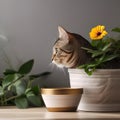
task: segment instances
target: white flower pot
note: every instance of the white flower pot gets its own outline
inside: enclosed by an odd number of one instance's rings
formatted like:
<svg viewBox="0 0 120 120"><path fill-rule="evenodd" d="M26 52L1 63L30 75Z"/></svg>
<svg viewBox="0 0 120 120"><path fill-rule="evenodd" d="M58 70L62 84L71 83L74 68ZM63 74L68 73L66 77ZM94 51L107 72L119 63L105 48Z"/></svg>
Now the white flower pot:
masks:
<svg viewBox="0 0 120 120"><path fill-rule="evenodd" d="M120 111L120 69L101 69L97 70L92 74L94 75L89 76L83 71L85 70L79 69L69 69L68 72L69 72L70 82L72 88L76 88L77 87L82 88L84 89L82 97L78 108L79 110L90 111Z"/></svg>

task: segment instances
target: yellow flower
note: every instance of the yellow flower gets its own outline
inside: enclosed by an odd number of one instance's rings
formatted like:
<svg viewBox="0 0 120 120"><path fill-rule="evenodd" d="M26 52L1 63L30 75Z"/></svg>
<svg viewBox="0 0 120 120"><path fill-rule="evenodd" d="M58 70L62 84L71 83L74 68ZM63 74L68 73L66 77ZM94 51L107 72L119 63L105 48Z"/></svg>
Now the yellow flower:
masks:
<svg viewBox="0 0 120 120"><path fill-rule="evenodd" d="M105 29L105 26L99 25L91 29L91 32L89 34L91 39L94 40L99 40L103 38L107 33Z"/></svg>

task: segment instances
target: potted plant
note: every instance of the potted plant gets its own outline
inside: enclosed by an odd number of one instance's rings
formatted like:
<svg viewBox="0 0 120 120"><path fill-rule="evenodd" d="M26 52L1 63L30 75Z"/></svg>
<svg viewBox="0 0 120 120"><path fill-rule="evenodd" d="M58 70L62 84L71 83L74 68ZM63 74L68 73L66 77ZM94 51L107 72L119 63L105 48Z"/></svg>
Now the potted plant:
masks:
<svg viewBox="0 0 120 120"><path fill-rule="evenodd" d="M120 88L120 39L111 37L108 35L107 37L108 32L105 30L105 26L99 25L95 27L94 27L89 34L92 41L91 42L91 48L82 47L82 49L86 50L90 55L90 60L89 62L78 67L79 68L68 69L70 80L71 87L80 87L84 88L84 92L80 103L78 109L88 111L120 111L120 96L119 92ZM120 33L120 28L116 28L111 30L113 31L111 32L116 32Z"/></svg>
<svg viewBox="0 0 120 120"><path fill-rule="evenodd" d="M3 76L1 76L0 83L0 106L12 105L16 105L19 108L27 108L31 106L43 106L43 103L40 92L40 88L39 85L33 85L33 81L37 80L35 79L40 77L45 76L51 73L49 72L45 72L37 74L30 74L31 71L35 60L31 59L20 66L18 70L11 69L7 69L3 72Z"/></svg>

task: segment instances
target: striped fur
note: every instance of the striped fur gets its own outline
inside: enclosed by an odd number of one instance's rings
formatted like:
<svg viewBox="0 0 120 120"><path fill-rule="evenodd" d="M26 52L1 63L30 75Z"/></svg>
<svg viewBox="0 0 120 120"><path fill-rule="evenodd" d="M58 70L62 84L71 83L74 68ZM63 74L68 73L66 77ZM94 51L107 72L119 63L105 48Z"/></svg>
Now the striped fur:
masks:
<svg viewBox="0 0 120 120"><path fill-rule="evenodd" d="M74 68L78 66L88 62L89 60L89 55L86 53L87 52L80 47L90 47L90 45L88 41L84 38L81 36L77 34L68 32L64 29L62 27L58 27L59 34L59 38L58 39L55 43L53 47L53 51L52 58L53 63L54 63L59 66L63 66L69 68Z"/></svg>

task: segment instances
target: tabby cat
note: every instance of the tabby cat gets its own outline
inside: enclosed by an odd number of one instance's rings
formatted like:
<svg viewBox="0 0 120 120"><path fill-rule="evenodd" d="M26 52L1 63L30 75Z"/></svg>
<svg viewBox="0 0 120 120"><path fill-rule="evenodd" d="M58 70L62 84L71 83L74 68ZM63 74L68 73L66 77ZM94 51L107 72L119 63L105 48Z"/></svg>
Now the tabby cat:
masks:
<svg viewBox="0 0 120 120"><path fill-rule="evenodd" d="M78 66L88 62L90 57L89 57L88 53L85 53L87 52L80 47L85 47L90 48L91 46L90 44L86 39L79 35L74 33L71 33L67 31L61 27L59 25L58 29L59 33L59 37L57 41L55 42L53 47L52 62L59 66L63 66L69 68L74 68Z"/></svg>

